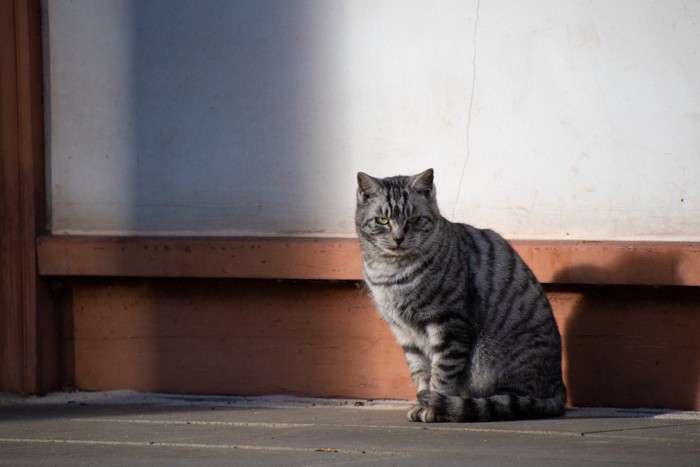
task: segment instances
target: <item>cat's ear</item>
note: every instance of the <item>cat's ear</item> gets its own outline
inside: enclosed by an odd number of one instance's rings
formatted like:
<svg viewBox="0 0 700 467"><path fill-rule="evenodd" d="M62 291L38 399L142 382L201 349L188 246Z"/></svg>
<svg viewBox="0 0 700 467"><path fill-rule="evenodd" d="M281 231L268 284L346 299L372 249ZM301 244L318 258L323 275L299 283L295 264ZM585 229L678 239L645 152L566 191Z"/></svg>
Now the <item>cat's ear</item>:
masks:
<svg viewBox="0 0 700 467"><path fill-rule="evenodd" d="M430 196L433 191L433 185L434 173L432 167L419 174L411 177L411 187L420 194L426 196L426 197Z"/></svg>
<svg viewBox="0 0 700 467"><path fill-rule="evenodd" d="M362 172L357 172L358 190L358 198L363 201L367 201L370 197L379 192L381 187L378 180Z"/></svg>

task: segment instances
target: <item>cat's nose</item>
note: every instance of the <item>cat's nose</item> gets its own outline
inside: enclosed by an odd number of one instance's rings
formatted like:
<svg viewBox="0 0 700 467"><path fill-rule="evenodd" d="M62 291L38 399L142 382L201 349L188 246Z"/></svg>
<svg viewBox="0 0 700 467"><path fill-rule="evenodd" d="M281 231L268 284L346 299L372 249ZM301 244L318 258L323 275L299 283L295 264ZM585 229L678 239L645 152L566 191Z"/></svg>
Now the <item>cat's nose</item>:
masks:
<svg viewBox="0 0 700 467"><path fill-rule="evenodd" d="M399 236L397 237L393 237L393 239L396 244L396 246L400 246L403 241L404 241L405 237L403 236Z"/></svg>

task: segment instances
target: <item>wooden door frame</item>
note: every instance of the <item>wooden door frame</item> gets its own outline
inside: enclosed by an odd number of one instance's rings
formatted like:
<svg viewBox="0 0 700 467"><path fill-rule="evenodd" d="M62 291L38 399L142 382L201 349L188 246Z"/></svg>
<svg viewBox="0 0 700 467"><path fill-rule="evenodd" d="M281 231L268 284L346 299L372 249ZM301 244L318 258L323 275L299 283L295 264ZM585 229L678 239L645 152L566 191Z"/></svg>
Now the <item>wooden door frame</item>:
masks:
<svg viewBox="0 0 700 467"><path fill-rule="evenodd" d="M38 274L36 247L36 239L46 228L46 202L44 145L41 4L40 0L0 0L0 111L0 391L27 394L41 393L54 388L59 382L59 350L58 320L50 301L46 284Z"/></svg>

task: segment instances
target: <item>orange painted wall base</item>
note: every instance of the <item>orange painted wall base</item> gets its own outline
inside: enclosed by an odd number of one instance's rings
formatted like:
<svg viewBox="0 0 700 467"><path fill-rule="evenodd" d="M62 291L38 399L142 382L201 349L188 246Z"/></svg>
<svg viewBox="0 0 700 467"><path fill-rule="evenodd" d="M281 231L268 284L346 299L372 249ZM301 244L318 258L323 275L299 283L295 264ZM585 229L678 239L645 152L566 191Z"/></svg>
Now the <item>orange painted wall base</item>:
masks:
<svg viewBox="0 0 700 467"><path fill-rule="evenodd" d="M385 325L377 317L365 293L356 283L286 282L243 280L168 280L127 281L82 283L74 289L75 380L78 388L94 390L129 388L141 391L243 395L265 395L280 394L300 396L409 399L414 395L402 355Z"/></svg>
<svg viewBox="0 0 700 467"><path fill-rule="evenodd" d="M86 390L133 389L143 391L210 394L261 395L280 394L321 397L412 399L414 392L401 351L358 282L288 281L225 279L83 279L72 281L68 312L72 334L66 338L67 371L77 387ZM700 410L700 343L697 338L700 327L700 288L689 287L551 286L548 290L565 345L563 366L572 406L656 407Z"/></svg>

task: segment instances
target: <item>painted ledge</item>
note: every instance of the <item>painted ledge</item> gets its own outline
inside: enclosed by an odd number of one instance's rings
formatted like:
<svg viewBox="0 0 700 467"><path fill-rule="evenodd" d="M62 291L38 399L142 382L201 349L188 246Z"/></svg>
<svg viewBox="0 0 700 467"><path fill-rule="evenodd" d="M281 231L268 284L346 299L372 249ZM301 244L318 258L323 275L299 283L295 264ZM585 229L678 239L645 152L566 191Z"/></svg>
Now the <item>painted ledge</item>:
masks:
<svg viewBox="0 0 700 467"><path fill-rule="evenodd" d="M359 246L355 239L302 238L109 237L95 236L58 236L46 235L37 240L39 274L46 276L168 277L342 280L362 280ZM700 243L511 241L512 245L531 267L541 282L563 284L596 284L700 286Z"/></svg>

